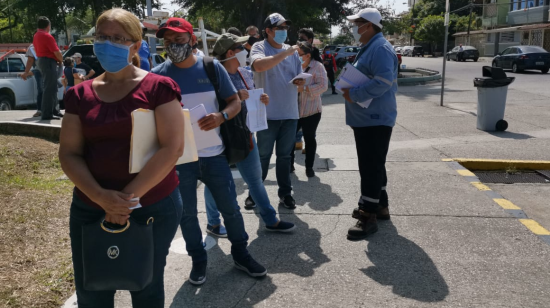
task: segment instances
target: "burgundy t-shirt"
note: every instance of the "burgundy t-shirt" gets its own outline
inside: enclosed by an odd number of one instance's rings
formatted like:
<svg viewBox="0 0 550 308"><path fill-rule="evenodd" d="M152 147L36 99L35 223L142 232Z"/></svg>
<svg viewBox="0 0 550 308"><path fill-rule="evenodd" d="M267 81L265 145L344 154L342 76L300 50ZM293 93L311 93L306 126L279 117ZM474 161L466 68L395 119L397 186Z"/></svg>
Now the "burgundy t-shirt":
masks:
<svg viewBox="0 0 550 308"><path fill-rule="evenodd" d="M180 89L172 79L154 74L149 73L138 84L134 89L119 101L111 103L104 103L98 96L92 86L92 79L70 88L65 97L66 113L74 114L79 116L85 141L84 159L91 173L100 186L106 189L121 191L138 175L129 173L129 164L132 127L131 112L139 108L154 110L158 106L176 100L181 101ZM156 203L170 194L180 184L174 167L162 181L140 198L140 203L143 207ZM83 192L76 188L77 194L83 201L92 206L101 209L99 205L90 200Z"/></svg>

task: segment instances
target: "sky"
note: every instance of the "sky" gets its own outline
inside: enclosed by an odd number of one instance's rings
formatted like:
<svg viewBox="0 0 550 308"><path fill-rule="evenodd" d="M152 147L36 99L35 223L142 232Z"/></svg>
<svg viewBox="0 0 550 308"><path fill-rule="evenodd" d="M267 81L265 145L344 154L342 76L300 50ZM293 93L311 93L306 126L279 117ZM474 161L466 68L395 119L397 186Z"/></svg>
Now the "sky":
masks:
<svg viewBox="0 0 550 308"><path fill-rule="evenodd" d="M399 13L408 10L407 0L381 0L379 5L389 5L393 7L396 13ZM171 4L171 0L161 0L161 3L163 3L162 7L167 9L167 10L171 12L175 10L179 10L181 8L177 5L173 5ZM332 28L332 35L334 36L338 35L339 31L340 31L340 27L334 26Z"/></svg>

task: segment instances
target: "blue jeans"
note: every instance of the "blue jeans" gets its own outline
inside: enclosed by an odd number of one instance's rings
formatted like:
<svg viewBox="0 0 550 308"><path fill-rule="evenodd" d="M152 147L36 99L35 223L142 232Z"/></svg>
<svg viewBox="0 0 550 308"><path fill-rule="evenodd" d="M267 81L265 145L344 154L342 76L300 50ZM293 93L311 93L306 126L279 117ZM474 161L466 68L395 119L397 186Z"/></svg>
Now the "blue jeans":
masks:
<svg viewBox="0 0 550 308"><path fill-rule="evenodd" d="M268 129L257 132L258 146L262 170L262 181L266 178L268 173L269 165L275 144L276 142L276 174L277 182L279 187L278 194L280 198L291 195L292 189L290 175L291 157L290 153L294 149L295 145L296 129L298 120L268 120Z"/></svg>
<svg viewBox="0 0 550 308"><path fill-rule="evenodd" d="M131 213L131 217L137 221L145 224L149 217L154 217L154 226L153 230L154 250L153 281L144 290L131 292L133 308L159 308L164 307L165 302L164 287L164 270L170 245L175 235L182 212L182 202L179 190L175 189L170 195L155 204L135 210ZM104 211L86 204L74 193L70 211L70 232L72 255L78 308L113 308L115 291L88 291L83 288L82 226L96 222L105 215Z"/></svg>
<svg viewBox="0 0 550 308"><path fill-rule="evenodd" d="M244 160L236 164L239 171L243 179L247 183L251 196L260 209L260 215L267 226L275 225L278 221L275 210L270 203L268 195L262 180L262 173L258 149L254 136L252 139L254 148L252 150ZM208 223L213 226L221 224L219 213L211 191L206 186L204 193Z"/></svg>
<svg viewBox="0 0 550 308"><path fill-rule="evenodd" d="M236 193L234 181L226 158L223 154L212 157L199 157L199 161L178 165L177 168L180 184L179 186L183 201L183 213L180 225L186 245L187 252L192 258L193 262L198 262L207 260L207 255L202 242L202 234L197 215L197 180L202 181L211 191L216 204L224 219L229 240L232 244L231 251L233 258L238 261L244 259L248 254L247 246L248 236L245 230L243 218L236 199Z"/></svg>
<svg viewBox="0 0 550 308"><path fill-rule="evenodd" d="M295 142L302 142L303 134L302 130L301 129L296 132L296 137Z"/></svg>
<svg viewBox="0 0 550 308"><path fill-rule="evenodd" d="M37 102L37 110L40 111L41 111L42 100L43 88L43 84L42 75L39 69L33 69L32 72L34 76L37 86L37 98L36 96Z"/></svg>

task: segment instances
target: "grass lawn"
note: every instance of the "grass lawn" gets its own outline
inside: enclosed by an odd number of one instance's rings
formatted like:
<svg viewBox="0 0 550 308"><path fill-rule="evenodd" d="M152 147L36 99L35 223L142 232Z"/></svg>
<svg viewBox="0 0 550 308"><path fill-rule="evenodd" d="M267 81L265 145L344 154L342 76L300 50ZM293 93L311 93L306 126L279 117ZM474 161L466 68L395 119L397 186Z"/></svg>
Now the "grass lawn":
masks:
<svg viewBox="0 0 550 308"><path fill-rule="evenodd" d="M0 307L60 307L74 290L69 234L69 211L73 184L67 180L57 180L63 176L57 155L58 144L36 138L0 135L0 303Z"/></svg>

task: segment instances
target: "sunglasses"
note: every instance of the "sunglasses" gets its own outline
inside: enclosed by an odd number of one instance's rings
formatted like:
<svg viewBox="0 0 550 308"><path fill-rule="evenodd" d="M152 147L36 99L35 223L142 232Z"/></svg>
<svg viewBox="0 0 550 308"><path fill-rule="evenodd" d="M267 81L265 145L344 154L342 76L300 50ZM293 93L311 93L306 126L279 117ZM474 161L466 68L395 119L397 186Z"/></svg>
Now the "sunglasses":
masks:
<svg viewBox="0 0 550 308"><path fill-rule="evenodd" d="M163 23L159 26L159 30L160 28L173 27L179 27L183 25L184 24L177 20L174 20L167 23Z"/></svg>

